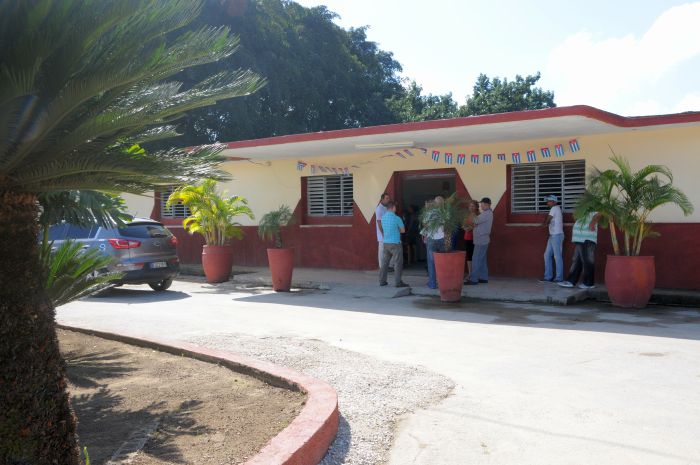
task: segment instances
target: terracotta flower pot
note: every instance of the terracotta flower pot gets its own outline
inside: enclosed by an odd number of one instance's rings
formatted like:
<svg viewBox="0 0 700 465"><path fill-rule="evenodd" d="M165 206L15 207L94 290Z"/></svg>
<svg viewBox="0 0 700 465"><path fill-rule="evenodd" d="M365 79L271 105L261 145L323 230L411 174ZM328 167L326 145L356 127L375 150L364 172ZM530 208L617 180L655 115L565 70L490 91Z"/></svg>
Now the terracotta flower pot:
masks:
<svg viewBox="0 0 700 465"><path fill-rule="evenodd" d="M622 256L608 255L605 270L605 283L613 305L626 308L644 308L648 303L655 285L655 261L653 256Z"/></svg>
<svg viewBox="0 0 700 465"><path fill-rule="evenodd" d="M273 287L274 291L281 292L286 292L290 291L294 264L294 248L268 248L267 252Z"/></svg>
<svg viewBox="0 0 700 465"><path fill-rule="evenodd" d="M462 251L455 251L451 252L433 252L439 290L440 292L441 301L446 302L458 302L461 298L464 275L464 265L466 252Z"/></svg>
<svg viewBox="0 0 700 465"><path fill-rule="evenodd" d="M218 246L204 245L202 253L202 263L207 282L212 283L218 283L228 281L230 275L233 262L233 248L230 246Z"/></svg>

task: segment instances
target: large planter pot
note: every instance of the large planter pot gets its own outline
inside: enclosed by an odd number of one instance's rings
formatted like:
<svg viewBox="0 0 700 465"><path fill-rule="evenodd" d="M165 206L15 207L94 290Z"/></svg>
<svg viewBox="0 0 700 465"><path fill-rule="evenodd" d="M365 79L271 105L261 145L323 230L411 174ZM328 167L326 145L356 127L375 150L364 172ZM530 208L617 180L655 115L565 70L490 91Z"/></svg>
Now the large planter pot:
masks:
<svg viewBox="0 0 700 465"><path fill-rule="evenodd" d="M655 285L655 262L653 256L622 256L608 255L605 270L605 282L610 299L615 306L627 308L644 308L648 303Z"/></svg>
<svg viewBox="0 0 700 465"><path fill-rule="evenodd" d="M202 253L202 263L207 282L212 283L219 283L227 281L229 279L233 262L233 248L230 246L218 246L204 245Z"/></svg>
<svg viewBox="0 0 700 465"><path fill-rule="evenodd" d="M441 301L446 302L457 302L461 299L461 295L464 276L464 265L466 252L462 251L454 251L452 252L433 252L439 290L440 292Z"/></svg>
<svg viewBox="0 0 700 465"><path fill-rule="evenodd" d="M273 287L274 291L281 292L286 292L290 291L291 286L294 262L294 248L268 248L267 252Z"/></svg>

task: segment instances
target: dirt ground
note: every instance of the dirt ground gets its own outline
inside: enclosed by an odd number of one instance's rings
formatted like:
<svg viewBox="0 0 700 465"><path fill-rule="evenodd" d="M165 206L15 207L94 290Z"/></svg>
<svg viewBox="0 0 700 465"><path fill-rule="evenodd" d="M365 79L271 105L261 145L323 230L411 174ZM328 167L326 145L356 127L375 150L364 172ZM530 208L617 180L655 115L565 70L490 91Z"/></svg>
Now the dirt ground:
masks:
<svg viewBox="0 0 700 465"><path fill-rule="evenodd" d="M92 465L129 463L133 465L206 464L241 463L258 451L298 415L305 398L303 394L273 387L256 379L236 373L224 367L69 331L60 330L59 337L62 352L68 364L69 389L78 419L78 430L81 447L87 446Z"/></svg>

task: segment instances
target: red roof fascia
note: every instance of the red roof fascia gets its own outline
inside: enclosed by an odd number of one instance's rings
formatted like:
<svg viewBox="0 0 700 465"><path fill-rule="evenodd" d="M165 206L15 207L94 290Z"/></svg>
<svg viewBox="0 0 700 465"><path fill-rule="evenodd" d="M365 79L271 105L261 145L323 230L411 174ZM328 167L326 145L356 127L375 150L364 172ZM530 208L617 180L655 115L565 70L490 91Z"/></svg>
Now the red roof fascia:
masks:
<svg viewBox="0 0 700 465"><path fill-rule="evenodd" d="M317 141L361 136L458 127L532 120L570 116L579 116L593 119L622 128L628 128L700 122L700 112L691 112L663 115L625 117L589 106L583 105L572 106L504 113L417 122L403 123L307 133L287 135L256 139L237 141L225 143L229 149L257 147L303 142Z"/></svg>

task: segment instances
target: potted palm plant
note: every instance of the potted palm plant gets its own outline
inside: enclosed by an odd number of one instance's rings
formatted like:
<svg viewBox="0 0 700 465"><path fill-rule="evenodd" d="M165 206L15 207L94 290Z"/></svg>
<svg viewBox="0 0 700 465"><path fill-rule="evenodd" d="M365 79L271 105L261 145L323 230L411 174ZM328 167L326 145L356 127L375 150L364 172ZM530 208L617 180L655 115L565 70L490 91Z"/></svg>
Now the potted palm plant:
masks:
<svg viewBox="0 0 700 465"><path fill-rule="evenodd" d="M204 237L205 243L202 253L202 264L206 278L209 283L217 283L229 280L233 261L233 249L231 245L231 239L242 239L243 233L239 223L235 222L234 218L240 215L245 215L252 219L254 218L252 210L248 207L246 199L240 196L235 196L227 198L216 191L216 181L212 179L206 179L202 183L182 186L174 191L169 197L167 206L180 202L190 209L191 215L184 219L183 226L190 234L199 233Z"/></svg>
<svg viewBox="0 0 700 465"><path fill-rule="evenodd" d="M281 228L288 225L292 219L292 212L288 206L283 205L276 210L267 213L261 218L258 228L258 234L263 240L274 241L274 248L267 248L268 259L273 285L273 289L278 292L288 292L291 288L294 260L294 248L283 248Z"/></svg>
<svg viewBox="0 0 700 465"><path fill-rule="evenodd" d="M437 202L423 209L420 217L424 233L433 234L441 229L444 233L444 252L434 252L434 260L441 300L445 302L455 302L460 300L464 276L465 251L452 250L452 236L462 225L467 214L466 201L454 194L441 202Z"/></svg>
<svg viewBox="0 0 700 465"><path fill-rule="evenodd" d="M614 255L607 255L605 274L605 283L613 305L628 308L642 308L647 305L655 284L655 257L641 255L643 239L659 235L652 229L649 219L650 213L661 205L670 204L678 206L686 216L693 212L693 207L687 196L673 185L673 175L667 167L662 165L648 165L635 172L627 160L614 154L611 160L616 168L603 171L594 169L589 179L587 190L579 201L576 210L576 216L596 211L601 215L601 226L609 228Z"/></svg>

